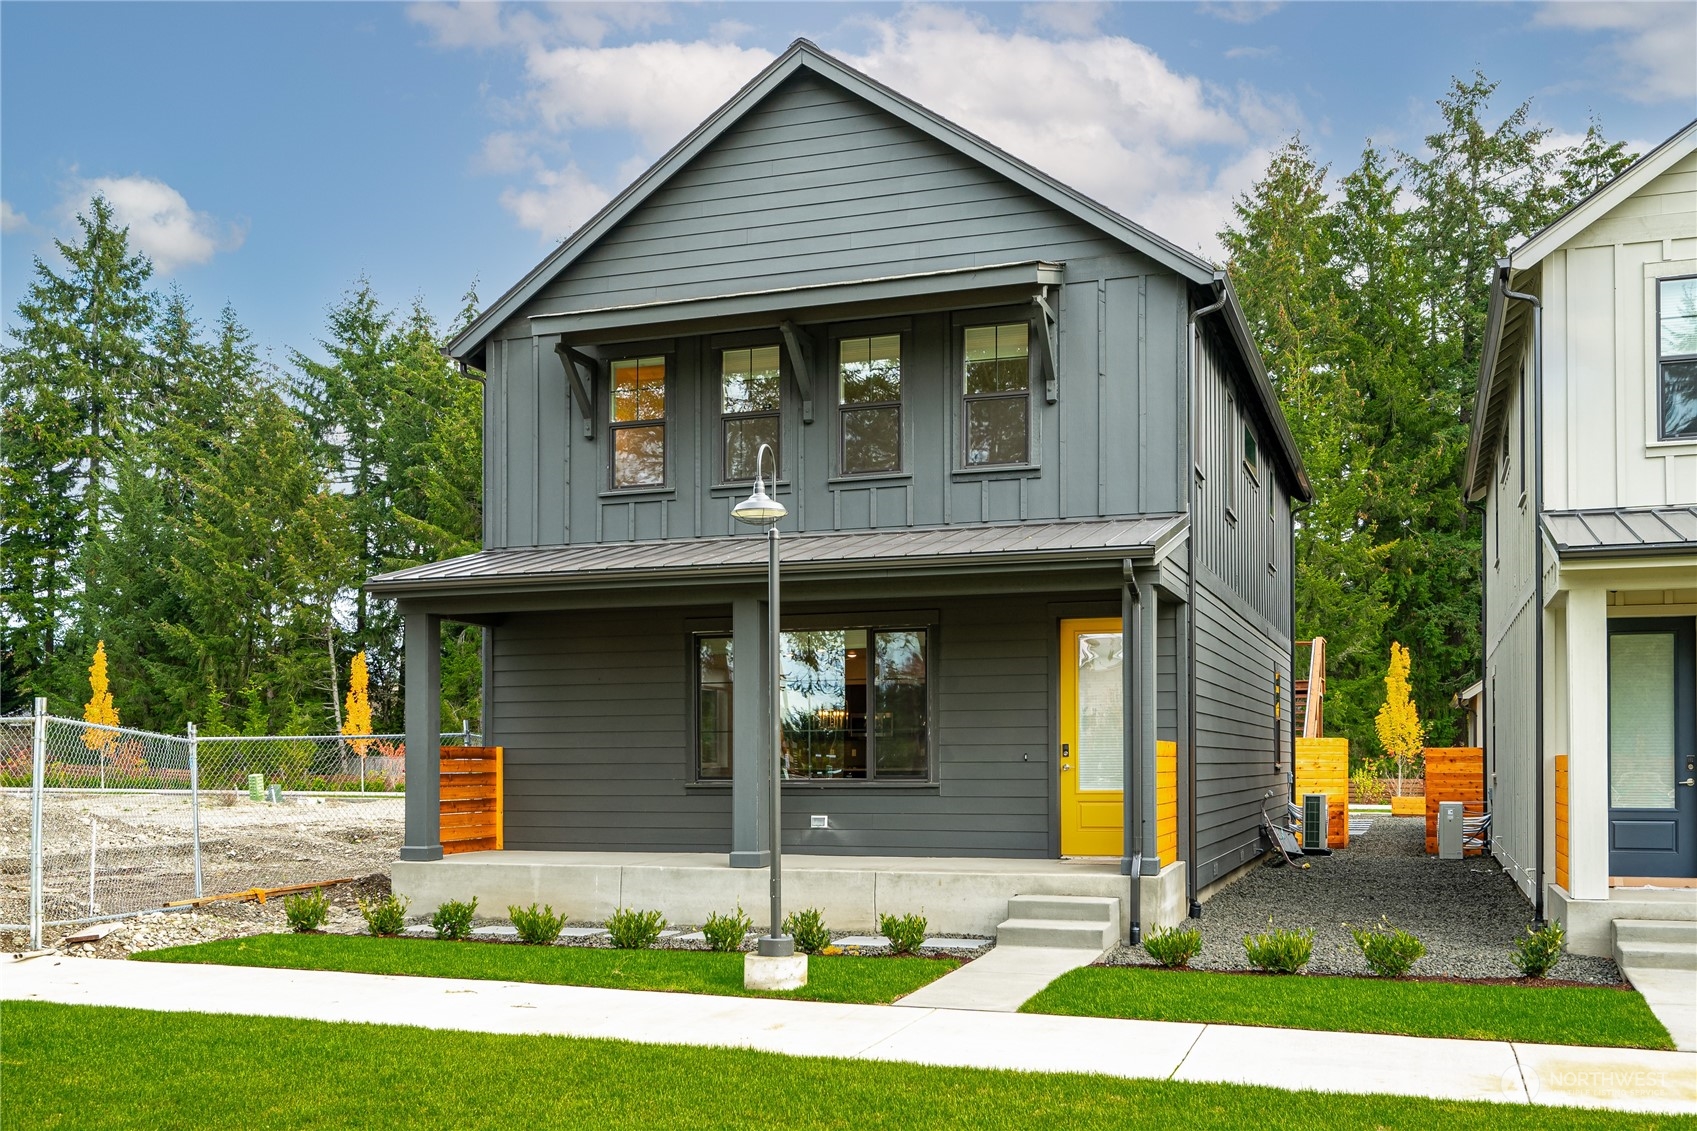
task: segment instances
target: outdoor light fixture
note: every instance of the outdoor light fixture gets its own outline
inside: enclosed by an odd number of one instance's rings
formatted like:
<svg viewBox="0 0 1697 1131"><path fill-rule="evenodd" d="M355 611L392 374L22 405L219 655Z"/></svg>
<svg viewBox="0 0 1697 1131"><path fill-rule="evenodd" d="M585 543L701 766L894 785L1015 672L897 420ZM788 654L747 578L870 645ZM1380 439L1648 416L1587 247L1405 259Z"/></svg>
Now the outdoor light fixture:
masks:
<svg viewBox="0 0 1697 1131"><path fill-rule="evenodd" d="M795 955L794 938L782 933L781 857L781 792L782 772L780 616L778 522L788 513L784 505L766 494L761 470L771 447L763 442L757 451L755 484L752 495L734 506L731 513L737 520L754 525L766 525L768 536L768 652L770 659L769 730L771 742L770 827L770 932L757 941L758 958L791 958ZM745 962L745 983L757 979L756 964ZM776 455L772 453L774 492L777 479ZM773 985L768 988L791 988L790 984ZM803 968L801 984L806 980Z"/></svg>

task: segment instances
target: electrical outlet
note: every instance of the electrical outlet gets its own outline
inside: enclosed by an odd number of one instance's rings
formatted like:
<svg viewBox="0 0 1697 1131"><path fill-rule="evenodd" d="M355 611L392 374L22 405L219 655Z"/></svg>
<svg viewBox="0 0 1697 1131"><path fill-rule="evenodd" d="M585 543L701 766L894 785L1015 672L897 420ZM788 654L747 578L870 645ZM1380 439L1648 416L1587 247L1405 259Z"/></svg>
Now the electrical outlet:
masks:
<svg viewBox="0 0 1697 1131"><path fill-rule="evenodd" d="M811 817L811 829L827 829L829 825L828 815L818 814L813 814Z"/></svg>

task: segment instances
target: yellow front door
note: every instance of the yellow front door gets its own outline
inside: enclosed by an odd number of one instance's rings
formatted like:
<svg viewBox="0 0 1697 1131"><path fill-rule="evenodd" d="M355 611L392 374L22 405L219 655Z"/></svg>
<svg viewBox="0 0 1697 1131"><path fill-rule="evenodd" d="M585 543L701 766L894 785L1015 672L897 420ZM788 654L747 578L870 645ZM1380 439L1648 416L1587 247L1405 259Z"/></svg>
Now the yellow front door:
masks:
<svg viewBox="0 0 1697 1131"><path fill-rule="evenodd" d="M1124 850L1123 799L1124 774L1123 729L1124 656L1122 626L1119 618L1067 619L1061 622L1060 755L1061 854L1065 856L1121 856Z"/></svg>

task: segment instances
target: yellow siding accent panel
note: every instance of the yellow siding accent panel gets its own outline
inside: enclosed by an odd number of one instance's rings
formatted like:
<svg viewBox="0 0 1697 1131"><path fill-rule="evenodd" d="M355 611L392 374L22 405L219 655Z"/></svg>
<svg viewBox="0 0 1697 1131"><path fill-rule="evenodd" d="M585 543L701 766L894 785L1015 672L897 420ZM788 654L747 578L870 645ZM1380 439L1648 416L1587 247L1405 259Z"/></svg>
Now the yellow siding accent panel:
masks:
<svg viewBox="0 0 1697 1131"><path fill-rule="evenodd" d="M1562 754L1555 756L1555 868L1556 883L1565 890L1569 889L1569 842L1568 838L1569 804L1569 755Z"/></svg>
<svg viewBox="0 0 1697 1131"><path fill-rule="evenodd" d="M1156 807L1157 819L1156 840L1159 859L1163 867L1176 862L1178 855L1178 765L1175 741L1158 741L1156 745Z"/></svg>

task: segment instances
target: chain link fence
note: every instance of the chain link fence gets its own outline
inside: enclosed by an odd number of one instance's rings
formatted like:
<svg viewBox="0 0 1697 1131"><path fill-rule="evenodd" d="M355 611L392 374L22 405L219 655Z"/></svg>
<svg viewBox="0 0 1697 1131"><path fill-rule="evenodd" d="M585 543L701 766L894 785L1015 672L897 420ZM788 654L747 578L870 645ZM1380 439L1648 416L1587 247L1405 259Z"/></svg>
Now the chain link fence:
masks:
<svg viewBox="0 0 1697 1131"><path fill-rule="evenodd" d="M40 946L42 929L126 917L203 896L353 877L386 870L402 844L404 821L404 737L399 735L341 736L215 736L167 735L43 715L0 717L0 929L29 930L32 946ZM482 737L468 728L440 736L444 745L477 745Z"/></svg>

